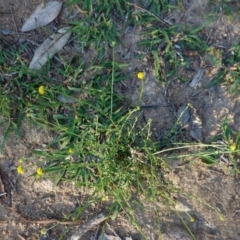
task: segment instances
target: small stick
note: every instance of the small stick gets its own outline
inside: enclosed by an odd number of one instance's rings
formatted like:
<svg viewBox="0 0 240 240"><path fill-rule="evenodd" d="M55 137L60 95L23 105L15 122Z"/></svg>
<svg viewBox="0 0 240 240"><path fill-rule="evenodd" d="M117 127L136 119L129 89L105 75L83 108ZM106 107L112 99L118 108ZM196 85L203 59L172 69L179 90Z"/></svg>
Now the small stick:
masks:
<svg viewBox="0 0 240 240"><path fill-rule="evenodd" d="M19 233L18 235L19 239L21 240L25 240L27 239L23 238Z"/></svg>
<svg viewBox="0 0 240 240"><path fill-rule="evenodd" d="M7 203L10 208L12 205L12 196L11 189L17 190L16 189L14 185L10 179L9 178L7 174L3 171L1 167L0 166L0 171L1 179L4 185L5 190L7 195Z"/></svg>
<svg viewBox="0 0 240 240"><path fill-rule="evenodd" d="M158 16L143 8L133 3L127 2L127 4L135 7L136 8L140 9L145 12L149 14L150 15L154 16L157 20L168 25L172 25L170 22Z"/></svg>
<svg viewBox="0 0 240 240"><path fill-rule="evenodd" d="M120 238L117 233L113 230L109 224L107 223L108 228L112 231L114 235L120 239Z"/></svg>
<svg viewBox="0 0 240 240"><path fill-rule="evenodd" d="M105 214L101 213L95 216L84 224L73 234L68 237L67 240L77 240L81 239L82 236L87 232L97 225L98 225L107 219L107 216Z"/></svg>
<svg viewBox="0 0 240 240"><path fill-rule="evenodd" d="M8 175L3 171L1 167L0 168L0 174L2 177L2 179L5 185L6 184L8 183L13 190L17 192L16 188L13 183L10 179Z"/></svg>
<svg viewBox="0 0 240 240"><path fill-rule="evenodd" d="M99 235L99 233L101 229L101 225L99 225L97 229L94 237L93 240L97 240Z"/></svg>
<svg viewBox="0 0 240 240"><path fill-rule="evenodd" d="M55 223L63 225L77 225L83 222L81 221L83 220L76 221L78 222L70 221L62 221L55 219L38 220L29 220L23 217L21 217L22 220L29 223L40 224L50 224Z"/></svg>
<svg viewBox="0 0 240 240"><path fill-rule="evenodd" d="M7 203L9 207L12 207L12 196L11 189L13 189L9 186L8 185L7 192Z"/></svg>
<svg viewBox="0 0 240 240"><path fill-rule="evenodd" d="M77 4L74 4L74 5L80 13L85 14L89 13L86 11L84 11L81 9L80 8Z"/></svg>
<svg viewBox="0 0 240 240"><path fill-rule="evenodd" d="M19 35L16 24L13 13L11 4L10 7L12 18L14 25L18 38L19 43L20 43L20 39Z"/></svg>

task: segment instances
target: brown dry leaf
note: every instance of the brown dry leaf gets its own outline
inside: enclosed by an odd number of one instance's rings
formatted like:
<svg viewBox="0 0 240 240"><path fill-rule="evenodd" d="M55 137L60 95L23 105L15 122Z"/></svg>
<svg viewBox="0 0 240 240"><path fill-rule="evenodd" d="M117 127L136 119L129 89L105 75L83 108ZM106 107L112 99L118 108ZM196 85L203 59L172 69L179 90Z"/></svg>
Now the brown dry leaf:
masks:
<svg viewBox="0 0 240 240"><path fill-rule="evenodd" d="M33 58L29 66L29 69L40 70L45 63L51 58L59 51L63 48L63 47L68 41L71 34L69 26L64 28L60 29L57 34L54 34L50 37L45 40L36 50Z"/></svg>
<svg viewBox="0 0 240 240"><path fill-rule="evenodd" d="M62 7L62 2L56 1L50 1L49 3L48 1L42 9L42 5L37 6L36 10L35 11L27 20L24 24L22 28L22 32L27 32L32 30L46 25L53 21L58 15Z"/></svg>

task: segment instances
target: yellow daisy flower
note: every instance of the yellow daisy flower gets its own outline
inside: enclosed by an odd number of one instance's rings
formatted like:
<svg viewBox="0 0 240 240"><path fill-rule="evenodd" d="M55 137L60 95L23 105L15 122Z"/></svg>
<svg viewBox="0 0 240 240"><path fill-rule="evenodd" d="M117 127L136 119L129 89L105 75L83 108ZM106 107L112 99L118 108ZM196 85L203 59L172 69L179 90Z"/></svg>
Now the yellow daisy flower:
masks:
<svg viewBox="0 0 240 240"><path fill-rule="evenodd" d="M43 171L41 167L38 167L36 170L38 176L39 176L43 175Z"/></svg>
<svg viewBox="0 0 240 240"><path fill-rule="evenodd" d="M190 222L194 222L195 220L192 216L190 219Z"/></svg>
<svg viewBox="0 0 240 240"><path fill-rule="evenodd" d="M231 150L234 151L236 150L236 144L232 144L230 147Z"/></svg>
<svg viewBox="0 0 240 240"><path fill-rule="evenodd" d="M226 219L224 215L220 215L220 219L221 221L225 221Z"/></svg>
<svg viewBox="0 0 240 240"><path fill-rule="evenodd" d="M43 235L45 235L47 233L47 229L44 228L40 230L40 234Z"/></svg>
<svg viewBox="0 0 240 240"><path fill-rule="evenodd" d="M24 174L24 169L22 165L19 165L17 168L17 169L18 174L22 174L20 175Z"/></svg>
<svg viewBox="0 0 240 240"><path fill-rule="evenodd" d="M105 202L109 199L108 198L107 196L103 196L102 199L103 202Z"/></svg>
<svg viewBox="0 0 240 240"><path fill-rule="evenodd" d="M69 154L73 154L74 152L74 151L71 147L68 151Z"/></svg>
<svg viewBox="0 0 240 240"><path fill-rule="evenodd" d="M141 80L143 80L145 76L145 73L142 71L141 71L137 73L137 78Z"/></svg>
<svg viewBox="0 0 240 240"><path fill-rule="evenodd" d="M45 89L43 85L41 85L38 89L39 94L42 95L45 93Z"/></svg>

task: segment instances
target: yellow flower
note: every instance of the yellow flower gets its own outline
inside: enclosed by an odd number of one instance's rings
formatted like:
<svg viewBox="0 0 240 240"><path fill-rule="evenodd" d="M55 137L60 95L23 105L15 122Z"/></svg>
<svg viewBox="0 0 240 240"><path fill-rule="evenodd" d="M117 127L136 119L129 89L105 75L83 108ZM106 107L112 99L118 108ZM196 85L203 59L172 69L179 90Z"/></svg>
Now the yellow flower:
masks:
<svg viewBox="0 0 240 240"><path fill-rule="evenodd" d="M68 151L69 154L73 154L74 152L74 151L71 147Z"/></svg>
<svg viewBox="0 0 240 240"><path fill-rule="evenodd" d="M20 175L24 174L24 169L22 165L19 165L17 168L17 169L18 174L22 174Z"/></svg>
<svg viewBox="0 0 240 240"><path fill-rule="evenodd" d="M40 230L40 234L43 235L45 235L47 232L48 231L44 228Z"/></svg>
<svg viewBox="0 0 240 240"><path fill-rule="evenodd" d="M190 222L194 222L195 220L192 216L190 219Z"/></svg>
<svg viewBox="0 0 240 240"><path fill-rule="evenodd" d="M102 199L103 202L105 202L109 199L108 198L107 196L103 196Z"/></svg>
<svg viewBox="0 0 240 240"><path fill-rule="evenodd" d="M142 71L141 71L137 73L137 78L141 80L143 80L145 76L145 73Z"/></svg>
<svg viewBox="0 0 240 240"><path fill-rule="evenodd" d="M43 95L45 92L44 86L42 84L38 89L39 94Z"/></svg>
<svg viewBox="0 0 240 240"><path fill-rule="evenodd" d="M226 219L224 215L220 215L220 219L221 221L225 221Z"/></svg>
<svg viewBox="0 0 240 240"><path fill-rule="evenodd" d="M236 144L232 144L230 147L231 150L234 151L236 150Z"/></svg>
<svg viewBox="0 0 240 240"><path fill-rule="evenodd" d="M39 176L43 175L43 171L41 167L38 167L36 170L38 176Z"/></svg>

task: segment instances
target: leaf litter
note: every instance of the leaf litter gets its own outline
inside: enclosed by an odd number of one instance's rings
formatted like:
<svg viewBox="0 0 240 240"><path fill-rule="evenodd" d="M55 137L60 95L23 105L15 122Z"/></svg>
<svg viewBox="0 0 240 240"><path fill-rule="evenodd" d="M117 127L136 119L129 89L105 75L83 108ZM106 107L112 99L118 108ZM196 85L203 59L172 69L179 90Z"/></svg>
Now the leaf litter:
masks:
<svg viewBox="0 0 240 240"><path fill-rule="evenodd" d="M59 51L63 48L63 46L67 43L69 39L71 34L70 29L70 27L66 27L58 30L58 33L52 35L43 42L36 50L33 58L29 66L29 69L36 70L40 70L45 63L51 58Z"/></svg>
<svg viewBox="0 0 240 240"><path fill-rule="evenodd" d="M70 103L75 103L78 101L72 97L68 96L64 96L63 94L59 94L57 97L58 101L62 102L63 103L67 103L72 104Z"/></svg>
<svg viewBox="0 0 240 240"><path fill-rule="evenodd" d="M235 229L235 231L233 231L232 225L230 224L228 225L230 225L228 229L229 229L229 233L231 229L232 234L234 232L235 232L237 233L238 228ZM187 171L187 174L189 174L189 172L193 174L194 173L196 172L196 169L193 169L193 171ZM186 184L186 179L181 179L182 180L178 182L181 182L182 184L182 182ZM191 180L193 179L197 179L196 177L194 178L194 176L189 178L191 178ZM221 224L223 231L221 232L224 232L223 224ZM207 196L211 194L209 194L204 194L204 196ZM171 232L174 232L174 229L171 229ZM184 99L181 101L186 102L186 100ZM201 181L202 184L204 181ZM200 191L202 190L200 187ZM216 182L215 180L214 183ZM191 186L190 183L189 185ZM224 194L220 195L221 196ZM205 219L205 214L204 217ZM170 238L165 238L168 239ZM181 177L182 178L182 174ZM197 185L196 183L195 185ZM212 199L214 199L213 197ZM182 99L182 96L181 97ZM200 176L200 173L199 174ZM237 221L236 222L237 224Z"/></svg>
<svg viewBox="0 0 240 240"><path fill-rule="evenodd" d="M42 5L37 6L37 7L35 11L27 20L24 24L22 28L22 32L27 32L38 28L46 25L53 21L59 14L61 10L62 6L62 2L56 1L49 1L51 2L47 2L43 8Z"/></svg>
<svg viewBox="0 0 240 240"><path fill-rule="evenodd" d="M194 89L198 86L199 86L201 80L204 74L204 69L199 69L193 78L190 84L190 87L193 87Z"/></svg>

